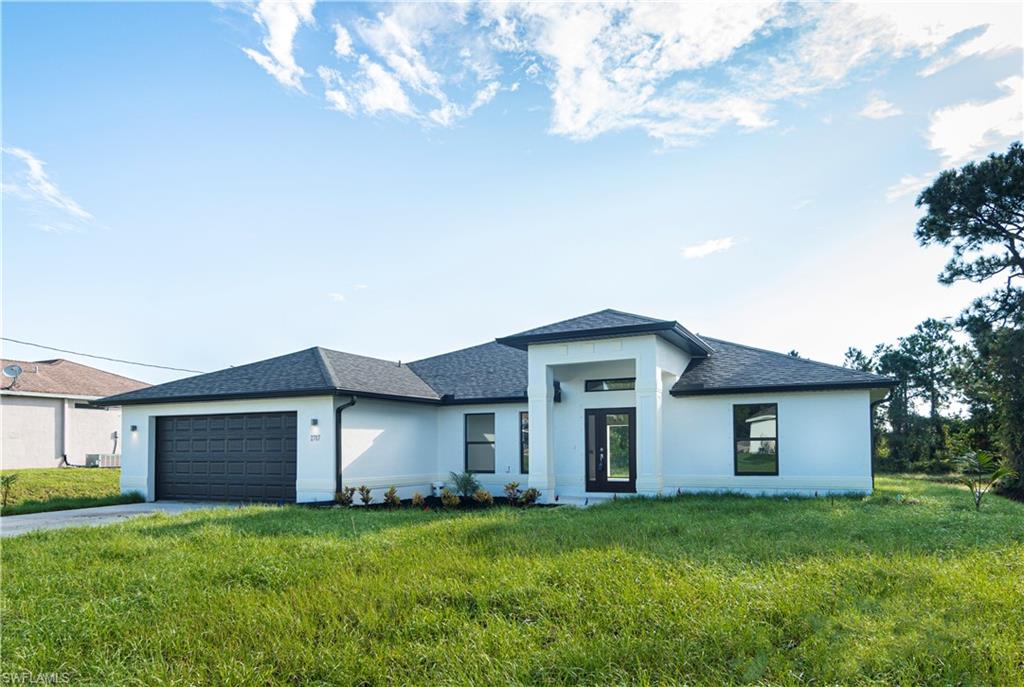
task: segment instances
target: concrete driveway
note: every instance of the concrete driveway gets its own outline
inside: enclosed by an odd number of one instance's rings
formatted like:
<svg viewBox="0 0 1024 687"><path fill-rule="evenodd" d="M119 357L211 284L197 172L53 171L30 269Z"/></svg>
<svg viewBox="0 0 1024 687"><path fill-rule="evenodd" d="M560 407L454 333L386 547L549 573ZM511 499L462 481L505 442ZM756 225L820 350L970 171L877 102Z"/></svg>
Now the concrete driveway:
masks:
<svg viewBox="0 0 1024 687"><path fill-rule="evenodd" d="M7 516L0 517L0 537L14 536L33 531L42 530L61 529L71 527L104 525L118 522L134 517L156 513L176 514L189 511L222 507L238 507L239 503L159 501L150 503L138 503Z"/></svg>

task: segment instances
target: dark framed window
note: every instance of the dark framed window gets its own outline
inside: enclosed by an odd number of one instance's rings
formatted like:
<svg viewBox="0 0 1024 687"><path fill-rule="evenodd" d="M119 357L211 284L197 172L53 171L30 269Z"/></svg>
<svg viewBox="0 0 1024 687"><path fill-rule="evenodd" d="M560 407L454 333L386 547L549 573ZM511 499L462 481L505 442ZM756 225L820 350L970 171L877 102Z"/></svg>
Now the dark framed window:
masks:
<svg viewBox="0 0 1024 687"><path fill-rule="evenodd" d="M465 414L465 468L467 472L482 473L495 473L495 417L494 413Z"/></svg>
<svg viewBox="0 0 1024 687"><path fill-rule="evenodd" d="M525 475L529 473L529 414L525 411L519 412L520 438L520 473Z"/></svg>
<svg viewBox="0 0 1024 687"><path fill-rule="evenodd" d="M615 378L611 379L585 380L585 391L590 392L610 391L631 390L635 390L635 378Z"/></svg>
<svg viewBox="0 0 1024 687"><path fill-rule="evenodd" d="M106 407L99 407L91 405L85 402L77 402L73 405L76 409L95 410L99 410L106 411L109 409Z"/></svg>
<svg viewBox="0 0 1024 687"><path fill-rule="evenodd" d="M734 416L734 471L736 476L751 475L778 475L778 404L737 404L733 406Z"/></svg>

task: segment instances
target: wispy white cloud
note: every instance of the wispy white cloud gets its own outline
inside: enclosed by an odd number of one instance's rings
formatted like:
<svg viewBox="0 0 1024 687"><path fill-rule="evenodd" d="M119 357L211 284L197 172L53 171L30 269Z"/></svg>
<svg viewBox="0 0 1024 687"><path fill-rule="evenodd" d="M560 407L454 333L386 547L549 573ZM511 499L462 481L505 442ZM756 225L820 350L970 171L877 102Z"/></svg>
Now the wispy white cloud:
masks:
<svg viewBox="0 0 1024 687"><path fill-rule="evenodd" d="M1024 102L1023 80L1019 75L1001 81L997 85L1006 95L986 102L966 102L938 110L931 115L928 133L929 146L940 154L947 166L955 166L977 158L1005 144L1011 139L1020 137L1024 128L1022 113Z"/></svg>
<svg viewBox="0 0 1024 687"><path fill-rule="evenodd" d="M884 99L877 95L873 95L859 113L863 117L876 120L894 117L902 114L902 110L892 103Z"/></svg>
<svg viewBox="0 0 1024 687"><path fill-rule="evenodd" d="M696 244L684 247L681 252L684 258L689 259L696 259L703 258L715 253L727 250L733 247L736 243L734 237L724 237L726 238L712 239Z"/></svg>
<svg viewBox="0 0 1024 687"><path fill-rule="evenodd" d="M353 285L353 288L359 290L367 289L368 285L366 284L361 283Z"/></svg>
<svg viewBox="0 0 1024 687"><path fill-rule="evenodd" d="M296 62L293 52L295 37L301 25L314 25L313 9L315 5L315 0L260 0L251 16L266 30L263 45L266 53L250 48L243 48L243 52L284 86L300 92L305 92L301 81L306 73Z"/></svg>
<svg viewBox="0 0 1024 687"><path fill-rule="evenodd" d="M808 206L812 204L813 200L811 199L803 199L793 204L793 210L801 210Z"/></svg>
<svg viewBox="0 0 1024 687"><path fill-rule="evenodd" d="M901 177L899 181L888 188L885 193L887 202L892 202L909 195L916 195L922 190L937 176L937 171L920 175L906 175Z"/></svg>
<svg viewBox="0 0 1024 687"><path fill-rule="evenodd" d="M44 203L65 213L74 221L85 222L93 220L93 216L59 188L49 177L46 171L44 162L27 150L16 147L2 147L3 153L22 163L22 170L7 170L6 179L13 179L17 182L4 181L4 193L15 195L24 200ZM58 231L57 227L77 226L58 222L44 225L48 231ZM69 231L65 228L59 232Z"/></svg>
<svg viewBox="0 0 1024 687"><path fill-rule="evenodd" d="M348 114L353 114L355 109L345 90L346 83L339 71L325 66L317 67L317 73L324 86L324 96L330 109Z"/></svg>
<svg viewBox="0 0 1024 687"><path fill-rule="evenodd" d="M398 3L347 23L333 22L334 54L350 60L325 84L324 95L329 107L351 114L397 113L426 126L452 126L514 86L503 85L509 61L515 63L512 73L551 90L550 133L585 141L612 131L638 129L667 145L688 145L725 127L752 132L776 125L778 106L884 71L886 64L902 59L918 60L924 78L970 57L989 57L1021 48L1020 9L1012 4L928 4L862 3L790 3L768 1L730 4L690 3ZM314 24L312 0L287 3L261 0L253 15L265 29L264 52L246 52L284 85L301 91L304 72L293 56L295 35L301 26ZM877 96L860 111L862 116L879 119L900 114L899 107Z"/></svg>
<svg viewBox="0 0 1024 687"><path fill-rule="evenodd" d="M333 24L333 28L335 35L334 52L337 57L349 57L353 55L353 45L351 36L345 27L340 23L337 22Z"/></svg>
<svg viewBox="0 0 1024 687"><path fill-rule="evenodd" d="M327 295L330 300L334 302L343 302L347 299L344 294L336 292L331 292L327 294Z"/></svg>

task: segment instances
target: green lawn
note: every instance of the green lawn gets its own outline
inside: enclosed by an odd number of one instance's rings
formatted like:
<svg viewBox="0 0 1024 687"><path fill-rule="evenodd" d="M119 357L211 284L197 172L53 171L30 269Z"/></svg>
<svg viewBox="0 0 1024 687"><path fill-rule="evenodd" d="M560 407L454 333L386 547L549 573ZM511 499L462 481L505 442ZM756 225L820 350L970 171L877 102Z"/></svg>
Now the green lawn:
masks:
<svg viewBox="0 0 1024 687"><path fill-rule="evenodd" d="M4 672L61 673L74 684L209 685L428 684L848 684L1023 685L1024 673L1024 505L991 496L978 514L962 489L921 479L880 478L873 497L811 500L692 496L651 501L627 500L583 510L566 508L455 513L249 508L142 518L107 527L37 533L3 541L0 643Z"/></svg>
<svg viewBox="0 0 1024 687"><path fill-rule="evenodd" d="M45 468L1 471L0 475L18 474L18 476L11 489L8 505L0 510L0 515L10 515L136 502L142 500L138 495L121 495L119 486L120 470L108 468Z"/></svg>

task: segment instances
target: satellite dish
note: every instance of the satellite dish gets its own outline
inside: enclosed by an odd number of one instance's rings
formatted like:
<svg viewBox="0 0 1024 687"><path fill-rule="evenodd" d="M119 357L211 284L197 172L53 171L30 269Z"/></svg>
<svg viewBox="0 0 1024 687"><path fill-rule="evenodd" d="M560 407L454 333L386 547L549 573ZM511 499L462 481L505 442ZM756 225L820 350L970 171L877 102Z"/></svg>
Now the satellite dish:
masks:
<svg viewBox="0 0 1024 687"><path fill-rule="evenodd" d="M23 373L23 369L19 365L15 364L11 364L4 367L2 371L3 375L10 378L15 379Z"/></svg>

